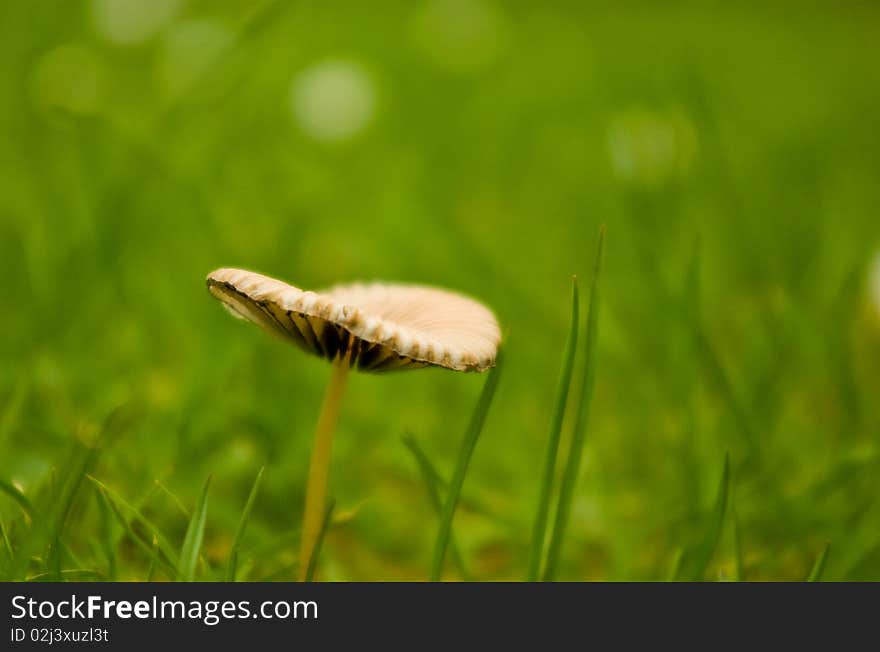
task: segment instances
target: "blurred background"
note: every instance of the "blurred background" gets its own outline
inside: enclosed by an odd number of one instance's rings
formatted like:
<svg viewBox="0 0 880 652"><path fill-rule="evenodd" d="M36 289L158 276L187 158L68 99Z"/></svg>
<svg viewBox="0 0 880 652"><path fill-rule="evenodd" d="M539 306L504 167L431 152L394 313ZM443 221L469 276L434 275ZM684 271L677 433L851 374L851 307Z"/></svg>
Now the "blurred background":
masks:
<svg viewBox="0 0 880 652"><path fill-rule="evenodd" d="M213 473L205 543L207 565L222 568L253 478L264 463L267 470L242 549L242 577L289 580L294 574L305 472L328 365L227 316L204 288L205 273L223 265L257 270L312 290L357 278L430 283L475 295L495 310L507 333L505 372L464 486L469 502L457 515L454 529L472 578L521 580L569 312L570 276L578 274L585 297L600 223L608 226L594 407L560 577L566 579L663 580L678 554L703 538L726 451L731 455L732 491L746 579L802 579L829 540L828 579L880 579L880 218L880 66L880 11L869 3L517 3L468 0L333 2L150 0L5 2L0 29L0 275L0 477L34 497L57 479L77 442L92 442L114 408L124 413L91 473L140 509L177 545L205 478ZM415 463L400 438L409 431L447 477L484 378L438 370L352 377L337 432L330 487L338 508L322 554L322 578L332 580L425 579L438 522ZM122 534L114 565L99 544L103 524L92 486L81 487L63 537L81 564L108 578L144 579L150 560ZM728 519L708 577L734 575L732 519ZM15 540L18 505L0 494L0 514Z"/></svg>

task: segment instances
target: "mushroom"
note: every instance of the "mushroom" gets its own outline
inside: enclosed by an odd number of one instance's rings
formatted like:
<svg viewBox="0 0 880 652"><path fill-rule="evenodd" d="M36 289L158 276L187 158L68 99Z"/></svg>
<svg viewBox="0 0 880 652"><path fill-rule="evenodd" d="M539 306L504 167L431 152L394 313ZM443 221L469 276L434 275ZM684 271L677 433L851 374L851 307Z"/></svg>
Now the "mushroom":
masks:
<svg viewBox="0 0 880 652"><path fill-rule="evenodd" d="M333 370L323 401L316 428L307 481L300 556L300 580L304 579L321 529L325 505L332 438L349 369L378 372L436 366L459 371L485 371L493 366L501 336L497 321L491 311L473 299L445 290L423 286L378 283L339 285L322 292L305 291L281 281L257 273L224 267L207 275L207 288L234 316L256 323L263 329L333 362Z"/></svg>

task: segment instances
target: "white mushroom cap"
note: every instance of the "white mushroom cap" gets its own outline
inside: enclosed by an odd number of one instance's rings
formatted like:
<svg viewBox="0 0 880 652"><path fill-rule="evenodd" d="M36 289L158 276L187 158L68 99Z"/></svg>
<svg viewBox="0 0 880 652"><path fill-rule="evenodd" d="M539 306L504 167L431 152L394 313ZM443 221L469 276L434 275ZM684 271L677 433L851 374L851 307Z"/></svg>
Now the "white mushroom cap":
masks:
<svg viewBox="0 0 880 652"><path fill-rule="evenodd" d="M493 366L501 336L497 321L491 311L473 299L449 291L423 286L378 283L342 285L320 292L305 291L273 278L244 270L224 268L211 272L206 279L209 290L235 316L251 321L309 351L331 360L348 358L350 365L362 370L379 371L434 365L462 371L483 371Z"/></svg>

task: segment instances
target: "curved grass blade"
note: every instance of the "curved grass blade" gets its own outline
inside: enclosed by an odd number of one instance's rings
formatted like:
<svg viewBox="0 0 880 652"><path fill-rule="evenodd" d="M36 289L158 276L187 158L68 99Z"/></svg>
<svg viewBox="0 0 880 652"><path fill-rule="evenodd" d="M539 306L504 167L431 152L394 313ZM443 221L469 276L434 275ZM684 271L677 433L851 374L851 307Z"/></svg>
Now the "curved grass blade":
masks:
<svg viewBox="0 0 880 652"><path fill-rule="evenodd" d="M35 516L35 511L33 506L28 498L12 484L0 478L0 491L1 491L11 497L21 508L29 518L33 520Z"/></svg>
<svg viewBox="0 0 880 652"><path fill-rule="evenodd" d="M174 578L177 574L178 559L177 553L155 524L145 517L140 511L107 485L92 476L87 477L103 493L112 512L126 533L150 556L151 552L150 545L132 528L131 521L139 523L141 527L158 537L160 550L173 571L170 576ZM123 510L130 515L130 519L125 517Z"/></svg>
<svg viewBox="0 0 880 652"><path fill-rule="evenodd" d="M569 332L563 356L563 361L557 388L546 449L536 513L529 552L527 577L528 581L536 581L539 576L542 556L544 549L547 525L552 499L552 490L563 420L568 399L577 346L579 326L579 297L577 280L573 277L572 282L571 315Z"/></svg>
<svg viewBox="0 0 880 652"><path fill-rule="evenodd" d="M675 550L670 567L669 573L667 577L667 581L672 582L677 581L678 578L681 571L682 564L684 557L684 549L680 547Z"/></svg>
<svg viewBox="0 0 880 652"><path fill-rule="evenodd" d="M235 581L239 551L242 539L257 495L260 487L265 467L261 467L257 474L251 489L234 536L230 551L226 574L226 581L233 582Z"/></svg>
<svg viewBox="0 0 880 652"><path fill-rule="evenodd" d="M425 453L411 434L407 433L403 438L403 442L415 459L427 488L430 500L438 514L442 514L443 504L440 492L439 474ZM466 567L455 537L454 532L450 532L450 549L453 561L463 581L469 581L470 577Z"/></svg>
<svg viewBox="0 0 880 652"><path fill-rule="evenodd" d="M571 506L580 470L583 449L590 412L595 376L598 323L600 300L599 282L603 257L606 227L601 225L599 234L588 308L585 336L585 355L580 395L578 402L574 429L559 493L556 515L547 554L543 580L552 582L557 572L561 549L569 519Z"/></svg>
<svg viewBox="0 0 880 652"><path fill-rule="evenodd" d="M335 507L335 499L330 498L316 541L312 554L309 561L305 576L305 582L312 582L323 542L331 520L333 511Z"/></svg>
<svg viewBox="0 0 880 652"><path fill-rule="evenodd" d="M179 512L187 519L191 518L191 515L189 511L178 496L169 489L161 479L155 477L154 483L159 490L169 498Z"/></svg>
<svg viewBox="0 0 880 652"><path fill-rule="evenodd" d="M817 582L821 581L825 568L829 551L830 551L830 542L827 542L822 552L816 561L807 579L808 582Z"/></svg>
<svg viewBox="0 0 880 652"><path fill-rule="evenodd" d="M170 577L177 577L177 563L174 557L169 555L167 551L162 549L161 543L157 546L162 552L162 557L158 558L153 547L150 546L133 528L130 521L124 516L118 506L110 496L107 491L106 487L98 486L98 490L102 495L111 512L120 524L131 540L151 559L159 559L159 561L165 568ZM153 530L153 536L154 542L160 542L162 541L155 530ZM143 524L145 521L141 516L139 521Z"/></svg>
<svg viewBox="0 0 880 652"><path fill-rule="evenodd" d="M699 581L703 579L706 570L716 549L721 533L728 500L730 479L729 454L725 454L723 469L709 523L709 527L702 542L695 552L689 575L689 579L693 581Z"/></svg>
<svg viewBox="0 0 880 652"><path fill-rule="evenodd" d="M502 367L502 356L499 352L495 368L490 371L479 398L460 448L457 464L452 478L441 515L434 551L430 577L431 581L440 581L446 552L449 542L455 510L460 497L469 463L478 440L496 389Z"/></svg>
<svg viewBox="0 0 880 652"><path fill-rule="evenodd" d="M33 582L64 581L105 581L107 578L97 570L84 568L77 568L61 570L58 574L59 579L57 581L53 572L44 572L28 577L26 581Z"/></svg>
<svg viewBox="0 0 880 652"><path fill-rule="evenodd" d="M191 582L194 578L203 539L207 513L207 504L208 492L211 480L210 474L203 487L200 497L191 517L180 553L179 570L177 580Z"/></svg>

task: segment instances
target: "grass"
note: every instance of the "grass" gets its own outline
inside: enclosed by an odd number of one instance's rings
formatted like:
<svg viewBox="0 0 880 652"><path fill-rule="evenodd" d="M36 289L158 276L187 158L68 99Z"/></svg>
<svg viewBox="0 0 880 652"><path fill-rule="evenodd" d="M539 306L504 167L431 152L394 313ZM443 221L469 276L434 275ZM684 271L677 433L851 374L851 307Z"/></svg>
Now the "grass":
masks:
<svg viewBox="0 0 880 652"><path fill-rule="evenodd" d="M178 577L189 524L209 474L213 478L194 578L252 580L295 578L306 468L327 365L230 320L203 289L204 274L222 264L256 269L313 290L358 278L429 283L469 293L493 308L506 331L504 375L466 472L442 575L476 580L518 580L543 576L575 424L585 346L582 330L552 475L546 471L571 323L570 277L582 279L584 317L596 230L608 224L590 422L552 577L562 580L654 580L695 578L701 546L712 537L722 460L728 452L731 483L726 512L702 579L804 580L828 540L834 544L821 575L826 580L880 580L878 470L880 322L871 267L879 249L880 69L874 64L880 12L874 5L817 8L786 2L703 8L692 3L616 8L601 2L551 7L482 2L479 22L448 14L397 4L187 3L138 43L122 42L94 19L90 0L9 3L0 26L0 129L0 440L0 578L11 579L104 578L167 581ZM386 375L355 374L336 435L329 492L338 501L318 569L321 580L421 580L430 575L438 521L434 493L447 505L461 444L486 377L426 370ZM295 98L322 62L340 75L328 88L365 87L372 113L351 136L324 141L313 120L338 119L337 111L310 113ZM409 431L434 468L432 483L399 436ZM451 50L459 24L474 28L469 46ZM535 532L539 509L547 510L542 550ZM255 475L266 467L252 503Z"/></svg>
<svg viewBox="0 0 880 652"><path fill-rule="evenodd" d="M330 525L335 505L335 499L331 498L328 502L321 524L313 554L310 556L304 579L307 582L312 582L314 579L323 542Z"/></svg>
<svg viewBox="0 0 880 652"><path fill-rule="evenodd" d="M729 500L730 488L730 466L729 455L725 455L722 472L712 510L703 540L697 547L693 554L693 559L688 577L691 581L700 581L705 579L705 574L711 560L716 551L721 535Z"/></svg>
<svg viewBox="0 0 880 652"><path fill-rule="evenodd" d="M584 336L585 350L580 390L571 440L566 464L561 481L554 524L548 548L543 580L550 581L556 579L560 562L561 548L563 544L571 515L571 508L576 485L579 478L595 382L599 311L600 307L599 290L600 273L602 265L606 229L604 225L599 228L598 241L591 284L589 303Z"/></svg>
<svg viewBox="0 0 880 652"><path fill-rule="evenodd" d="M830 543L827 543L823 549L820 555L817 559L807 579L808 582L818 582L822 580L827 560L828 554L830 550Z"/></svg>
<svg viewBox="0 0 880 652"><path fill-rule="evenodd" d="M540 491L528 559L528 581L537 581L540 572L545 543L546 530L552 499L552 489L561 433L569 392L577 347L578 332L580 328L579 319L579 299L577 281L572 279L571 323L563 357L563 362L553 410L541 480Z"/></svg>
<svg viewBox="0 0 880 652"><path fill-rule="evenodd" d="M255 501L259 491L265 467L262 467L257 474L247 499L234 535L230 551L225 580L228 581L235 581L238 561L242 542L249 518L253 509Z"/></svg>
<svg viewBox="0 0 880 652"><path fill-rule="evenodd" d="M441 579L447 549L451 535L452 523L459 500L469 464L493 400L502 368L502 354L499 352L494 369L490 370L461 444L456 465L440 515L440 523L434 548L430 579L435 582Z"/></svg>
<svg viewBox="0 0 880 652"><path fill-rule="evenodd" d="M204 534L207 516L207 500L211 477L210 475L206 481L200 497L191 517L181 549L179 556L180 561L177 580L190 582L195 580L196 568L199 560Z"/></svg>

